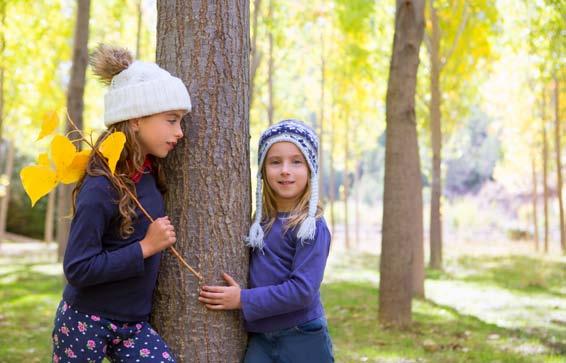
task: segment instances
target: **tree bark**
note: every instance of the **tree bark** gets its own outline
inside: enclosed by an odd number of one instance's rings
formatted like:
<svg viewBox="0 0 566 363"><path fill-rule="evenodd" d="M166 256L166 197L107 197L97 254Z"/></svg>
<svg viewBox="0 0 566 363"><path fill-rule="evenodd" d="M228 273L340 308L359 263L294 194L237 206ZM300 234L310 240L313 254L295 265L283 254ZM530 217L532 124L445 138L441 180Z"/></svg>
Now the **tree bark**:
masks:
<svg viewBox="0 0 566 363"><path fill-rule="evenodd" d="M350 190L349 171L349 162L348 164L349 154L349 116L350 115L346 114L345 123L346 121L345 129L344 142L344 170L343 175L344 197L344 234L345 246L348 251L351 247L349 229L349 222L348 203Z"/></svg>
<svg viewBox="0 0 566 363"><path fill-rule="evenodd" d="M142 26L143 4L143 0L138 0L137 9L137 22L136 43L136 51L135 55L136 59L140 59L141 51L141 42Z"/></svg>
<svg viewBox="0 0 566 363"><path fill-rule="evenodd" d="M252 107L255 94L255 79L261 60L261 52L258 51L257 44L257 32L258 18L261 7L261 0L254 0L254 9L253 13L252 34L251 44L250 65L250 88L249 92L250 98L250 107Z"/></svg>
<svg viewBox="0 0 566 363"><path fill-rule="evenodd" d="M566 254L566 233L564 223L564 208L562 196L562 185L563 181L562 176L561 153L561 128L559 114L559 82L556 76L554 78L554 94L555 128L555 153L556 157L557 179L557 194L559 203L560 233L560 239L562 252Z"/></svg>
<svg viewBox="0 0 566 363"><path fill-rule="evenodd" d="M430 77L430 87L431 97L429 106L430 110L431 126L431 140L433 156L430 212L430 267L434 269L442 269L442 226L441 203L442 190L441 159L442 134L441 133L441 101L440 78L441 67L440 52L440 30L438 17L434 4L434 0L430 0L429 2L431 26L432 25L430 53L430 64L431 68Z"/></svg>
<svg viewBox="0 0 566 363"><path fill-rule="evenodd" d="M2 197L0 194L0 244L4 237L6 228L8 212L10 196L11 188L11 178L13 171L14 161L15 147L12 141L7 140L7 149L6 162L4 174L7 179L7 183L4 191L5 193Z"/></svg>
<svg viewBox="0 0 566 363"><path fill-rule="evenodd" d="M83 98L86 80L86 68L88 64L88 45L89 29L90 7L90 0L79 0L77 3L77 17L75 27L73 53L73 58L71 70L71 75L67 95L67 110L70 117L80 130L83 128L83 115L84 105ZM73 186L61 184L58 188L58 215L57 228L58 256L60 261L62 261L67 243L71 220L70 215L72 211L72 192ZM71 131L73 128L69 124L66 131ZM76 146L80 149L81 143L77 141Z"/></svg>
<svg viewBox="0 0 566 363"><path fill-rule="evenodd" d="M319 184L320 198L322 203L325 204L324 185L324 165L325 167L324 158L324 143L323 145L324 137L325 99L325 67L326 69L324 46L324 34L322 30L320 38L321 44L321 55L320 59L321 61L320 70L321 74L320 91L320 118L319 141Z"/></svg>
<svg viewBox="0 0 566 363"><path fill-rule="evenodd" d="M386 101L386 153L384 183L382 250L380 267L379 321L383 324L398 327L405 327L411 324L412 287L414 250L423 233L422 210L422 190L415 110L416 79L419 62L419 52L424 30L424 0L396 0L395 30Z"/></svg>
<svg viewBox="0 0 566 363"><path fill-rule="evenodd" d="M46 243L50 243L53 241L54 217L56 197L56 193L49 193L48 196L47 208L45 218L44 236L44 240Z"/></svg>
<svg viewBox="0 0 566 363"><path fill-rule="evenodd" d="M249 1L234 1L162 0L157 3L158 18L157 31L157 60L160 65L182 79L187 86L192 99L193 111L182 120L185 136L164 163L167 179L168 192L165 196L166 211L176 229L177 237L176 249L203 275L205 284L224 284L220 273L227 272L245 288L247 279L249 251L244 245L243 239L249 228L251 200L249 148L249 57L250 51L249 28ZM238 311L214 312L206 310L198 300L199 282L179 264L175 257L164 253L155 294L151 321L170 346L179 362L239 362L243 357L247 336L244 330L241 315Z"/></svg>
<svg viewBox="0 0 566 363"><path fill-rule="evenodd" d="M548 144L546 128L546 111L545 113L546 103L545 93L543 89L542 102L542 106L541 110L542 116L543 150L543 195L544 217L544 252L548 254L549 236L549 213L548 208L549 208L548 171Z"/></svg>
<svg viewBox="0 0 566 363"><path fill-rule="evenodd" d="M274 69L273 46L273 33L271 28L268 33L268 42L269 46L268 51L268 110L268 120L270 126L274 123L274 92L273 88L274 76ZM269 0L269 6L268 17L273 25L273 0Z"/></svg>
<svg viewBox="0 0 566 363"><path fill-rule="evenodd" d="M537 185L537 180L536 163L534 155L531 159L532 163L532 196L533 216L533 220L534 234L533 234L535 246L535 250L539 252L539 244L538 221L537 202L538 198Z"/></svg>

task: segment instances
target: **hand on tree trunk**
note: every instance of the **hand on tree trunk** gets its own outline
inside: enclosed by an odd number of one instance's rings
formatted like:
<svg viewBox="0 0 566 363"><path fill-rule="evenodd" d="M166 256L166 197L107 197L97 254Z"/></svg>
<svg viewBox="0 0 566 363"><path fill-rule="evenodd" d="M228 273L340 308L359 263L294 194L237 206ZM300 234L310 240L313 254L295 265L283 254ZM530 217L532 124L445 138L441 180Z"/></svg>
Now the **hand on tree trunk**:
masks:
<svg viewBox="0 0 566 363"><path fill-rule="evenodd" d="M203 303L209 310L232 310L241 308L241 304L240 297L241 289L239 285L231 276L226 273L223 273L223 277L229 286L203 286L200 292L199 301Z"/></svg>

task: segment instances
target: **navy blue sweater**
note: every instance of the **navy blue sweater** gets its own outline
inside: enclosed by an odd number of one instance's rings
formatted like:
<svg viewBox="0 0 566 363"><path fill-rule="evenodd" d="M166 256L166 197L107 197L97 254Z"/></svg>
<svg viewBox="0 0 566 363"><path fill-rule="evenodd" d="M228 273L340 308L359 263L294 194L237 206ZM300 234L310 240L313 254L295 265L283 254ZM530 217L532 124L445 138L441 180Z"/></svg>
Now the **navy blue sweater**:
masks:
<svg viewBox="0 0 566 363"><path fill-rule="evenodd" d="M251 332L271 332L292 327L322 316L324 312L321 302L319 290L323 277L330 246L331 236L323 218L317 220L315 239L302 242L297 240L295 230L289 230L285 233L284 221L288 214L280 213L265 238L263 251L256 250L252 252L250 261L249 282L249 289L241 290L241 303L246 329Z"/></svg>
<svg viewBox="0 0 566 363"><path fill-rule="evenodd" d="M82 312L102 316L106 318L125 322L146 321L150 315L153 292L156 282L160 262L161 252L144 260L139 242L144 238L150 223L138 208L138 217L133 223L134 233L124 240L120 235L120 216L118 208L116 190L105 176L86 176L76 201L76 212L73 218L63 264L64 272L68 282L62 297L74 308ZM136 185L138 199L147 211L154 219L164 216L163 198L157 187L155 179L151 173L144 174Z"/></svg>

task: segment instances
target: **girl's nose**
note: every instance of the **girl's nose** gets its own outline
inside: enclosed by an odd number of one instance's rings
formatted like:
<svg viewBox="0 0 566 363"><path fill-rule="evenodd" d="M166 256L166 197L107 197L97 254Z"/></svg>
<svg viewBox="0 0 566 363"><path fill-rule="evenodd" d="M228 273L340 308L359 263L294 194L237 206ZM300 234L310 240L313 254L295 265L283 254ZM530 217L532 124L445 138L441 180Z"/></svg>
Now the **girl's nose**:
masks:
<svg viewBox="0 0 566 363"><path fill-rule="evenodd" d="M179 139L183 137L183 132L181 127L179 126L176 131L175 136L176 136L178 140Z"/></svg>
<svg viewBox="0 0 566 363"><path fill-rule="evenodd" d="M285 162L282 164L281 173L282 174L286 175L289 174L289 164Z"/></svg>

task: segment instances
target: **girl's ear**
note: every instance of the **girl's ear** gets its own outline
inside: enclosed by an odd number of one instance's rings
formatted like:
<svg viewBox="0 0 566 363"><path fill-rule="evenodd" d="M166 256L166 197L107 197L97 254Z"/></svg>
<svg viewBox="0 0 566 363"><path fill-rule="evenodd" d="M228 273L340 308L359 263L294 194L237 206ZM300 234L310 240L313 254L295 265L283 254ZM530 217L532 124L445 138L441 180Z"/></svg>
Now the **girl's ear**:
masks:
<svg viewBox="0 0 566 363"><path fill-rule="evenodd" d="M142 119L140 118L136 118L128 121L130 126L132 130L132 131L136 132L139 131L140 127L140 124Z"/></svg>

